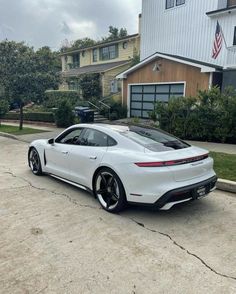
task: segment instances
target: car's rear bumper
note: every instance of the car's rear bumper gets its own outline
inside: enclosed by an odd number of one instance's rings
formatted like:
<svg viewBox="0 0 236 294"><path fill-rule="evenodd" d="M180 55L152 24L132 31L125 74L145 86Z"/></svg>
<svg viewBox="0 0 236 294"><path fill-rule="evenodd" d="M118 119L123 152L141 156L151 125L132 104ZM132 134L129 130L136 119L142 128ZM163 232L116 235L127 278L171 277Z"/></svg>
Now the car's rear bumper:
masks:
<svg viewBox="0 0 236 294"><path fill-rule="evenodd" d="M198 199L203 197L205 196L214 190L215 190L216 187L217 177L215 176L206 180L190 185L175 189L167 192L162 196L154 203L153 204L137 203L130 202L130 204L133 204L142 205L159 209L163 210L167 210L171 208L173 206L180 203ZM202 189L203 193L199 193L199 191L201 192L202 191L198 189Z"/></svg>

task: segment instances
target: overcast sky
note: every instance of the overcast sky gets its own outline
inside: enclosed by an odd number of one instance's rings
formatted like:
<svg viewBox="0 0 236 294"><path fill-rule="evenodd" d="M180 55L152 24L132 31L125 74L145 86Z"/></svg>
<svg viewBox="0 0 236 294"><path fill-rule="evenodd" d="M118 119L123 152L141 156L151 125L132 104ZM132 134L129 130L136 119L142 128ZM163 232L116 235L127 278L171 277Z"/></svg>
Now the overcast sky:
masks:
<svg viewBox="0 0 236 294"><path fill-rule="evenodd" d="M108 34L108 28L110 24L117 27L126 27L130 35L138 31L138 15L141 11L141 0L0 0L0 40L5 39L19 41L25 41L28 45L36 47L49 46L53 49L59 48L63 40L67 39L70 41L85 37L89 37L96 40Z"/></svg>

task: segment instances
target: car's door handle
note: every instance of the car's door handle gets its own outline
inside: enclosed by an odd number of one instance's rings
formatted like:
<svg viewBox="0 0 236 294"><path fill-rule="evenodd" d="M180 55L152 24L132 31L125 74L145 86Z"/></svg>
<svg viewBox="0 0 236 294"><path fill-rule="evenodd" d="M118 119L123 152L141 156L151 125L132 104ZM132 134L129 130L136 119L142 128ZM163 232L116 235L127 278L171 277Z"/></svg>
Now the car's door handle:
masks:
<svg viewBox="0 0 236 294"><path fill-rule="evenodd" d="M67 151L63 151L61 152L66 155L70 152Z"/></svg>
<svg viewBox="0 0 236 294"><path fill-rule="evenodd" d="M97 158L97 156L90 156L89 158L92 160L96 160Z"/></svg>

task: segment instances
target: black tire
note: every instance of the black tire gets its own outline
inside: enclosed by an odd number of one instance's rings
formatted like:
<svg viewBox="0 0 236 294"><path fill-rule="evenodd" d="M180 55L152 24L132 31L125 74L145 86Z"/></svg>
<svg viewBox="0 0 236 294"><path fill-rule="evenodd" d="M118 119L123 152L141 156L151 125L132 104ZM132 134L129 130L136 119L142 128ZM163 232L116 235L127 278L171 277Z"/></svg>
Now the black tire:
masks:
<svg viewBox="0 0 236 294"><path fill-rule="evenodd" d="M103 168L96 174L94 182L94 193L99 202L103 209L107 211L112 213L116 213L119 212L125 208L127 202L126 199L125 191L122 183L119 177L118 176L112 169L108 168Z"/></svg>
<svg viewBox="0 0 236 294"><path fill-rule="evenodd" d="M32 173L39 176L40 175L42 175L42 168L40 158L38 153L36 149L34 147L29 150L28 161L29 165L31 169Z"/></svg>

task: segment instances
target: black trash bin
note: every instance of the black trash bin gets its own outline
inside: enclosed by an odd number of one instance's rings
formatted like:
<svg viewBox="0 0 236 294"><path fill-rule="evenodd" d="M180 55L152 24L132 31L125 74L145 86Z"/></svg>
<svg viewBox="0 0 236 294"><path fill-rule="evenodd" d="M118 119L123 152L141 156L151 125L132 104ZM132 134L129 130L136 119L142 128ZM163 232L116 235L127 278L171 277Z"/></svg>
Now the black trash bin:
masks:
<svg viewBox="0 0 236 294"><path fill-rule="evenodd" d="M94 111L90 109L87 107L75 107L75 112L80 119L81 124L82 123L85 123L94 122Z"/></svg>

